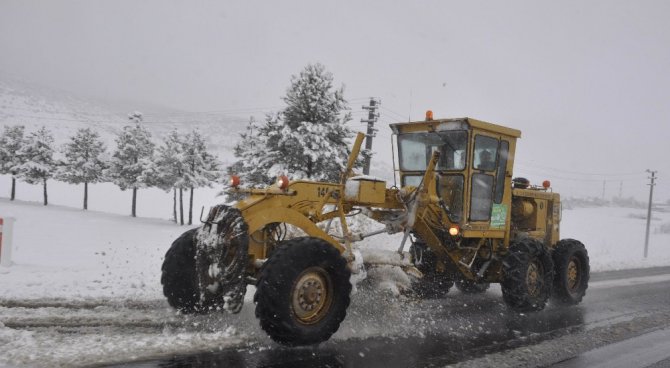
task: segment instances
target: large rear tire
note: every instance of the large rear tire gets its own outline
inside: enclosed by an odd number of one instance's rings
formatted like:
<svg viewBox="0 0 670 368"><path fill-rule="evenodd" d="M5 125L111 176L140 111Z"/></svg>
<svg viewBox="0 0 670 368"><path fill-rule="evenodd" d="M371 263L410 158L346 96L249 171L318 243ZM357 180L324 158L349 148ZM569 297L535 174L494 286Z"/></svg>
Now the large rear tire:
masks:
<svg viewBox="0 0 670 368"><path fill-rule="evenodd" d="M412 289L415 295L423 299L436 299L443 298L448 294L449 290L454 284L451 278L446 274L437 272L437 257L425 243L416 241L411 245L409 251L412 263L423 275L423 277L413 282Z"/></svg>
<svg viewBox="0 0 670 368"><path fill-rule="evenodd" d="M516 241L510 246L508 255L503 259L503 279L501 285L504 300L507 305L514 310L520 312L538 311L544 309L547 301L551 294L554 274L553 262L550 253L540 241L532 238L525 238Z"/></svg>
<svg viewBox="0 0 670 368"><path fill-rule="evenodd" d="M586 292L590 275L590 269L588 253L584 245L579 241L572 239L565 239L559 241L556 245L552 254L555 270L552 298L552 302L562 305L574 305L581 302Z"/></svg>
<svg viewBox="0 0 670 368"><path fill-rule="evenodd" d="M198 278L196 271L195 258L195 236L198 229L192 229L187 231L174 241L165 256L162 266L161 284L163 285L163 292L171 306L184 313L192 313L198 311L200 304L200 296Z"/></svg>
<svg viewBox="0 0 670 368"><path fill-rule="evenodd" d="M329 339L338 329L346 314L346 310L350 302L350 294L352 287L349 280L351 274L346 261L335 248L322 239L307 237L290 239L281 243L262 267L257 284L257 289L254 299L256 303L256 316L260 321L261 326L273 340L284 345L293 346L315 344Z"/></svg>

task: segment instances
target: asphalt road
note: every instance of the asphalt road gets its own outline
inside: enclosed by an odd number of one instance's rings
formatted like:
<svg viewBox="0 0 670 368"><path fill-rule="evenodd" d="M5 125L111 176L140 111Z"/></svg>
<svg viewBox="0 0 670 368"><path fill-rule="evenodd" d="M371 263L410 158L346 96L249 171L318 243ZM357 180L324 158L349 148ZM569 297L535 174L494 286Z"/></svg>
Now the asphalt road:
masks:
<svg viewBox="0 0 670 368"><path fill-rule="evenodd" d="M511 312L503 304L499 288L493 287L484 295L468 296L455 291L443 300L415 302L400 307L403 312L384 317L385 310L348 316L342 328L352 330L365 319L380 325L380 334L357 338L354 334L337 337L316 347L288 348L274 344L256 344L244 347L117 365L112 367L366 367L372 368L458 366L468 367L493 366L620 367L666 367L670 359L670 267L620 271L593 274L587 294L582 304L572 307L548 307L539 313L519 314Z"/></svg>

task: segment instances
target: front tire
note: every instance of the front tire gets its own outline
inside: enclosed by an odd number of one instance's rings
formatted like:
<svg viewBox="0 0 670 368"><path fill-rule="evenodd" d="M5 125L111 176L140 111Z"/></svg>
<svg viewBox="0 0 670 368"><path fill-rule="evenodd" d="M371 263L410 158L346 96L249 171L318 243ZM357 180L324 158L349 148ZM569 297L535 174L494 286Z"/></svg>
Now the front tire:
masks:
<svg viewBox="0 0 670 368"><path fill-rule="evenodd" d="M211 209L207 220L196 236L197 244L195 256L196 273L199 281L200 297L200 303L204 310L214 310L223 309L231 313L239 313L243 305L246 288L246 279L245 274L248 264L248 227L239 209L224 205L218 205Z"/></svg>
<svg viewBox="0 0 670 368"><path fill-rule="evenodd" d="M520 312L538 311L544 309L547 301L551 294L554 272L552 257L542 242L532 238L526 238L515 241L510 247L508 255L503 259L503 279L501 285L504 300L507 305L514 310Z"/></svg>
<svg viewBox="0 0 670 368"><path fill-rule="evenodd" d="M170 306L184 313L192 313L198 311L200 306L200 298L198 278L196 270L195 259L195 236L198 229L193 229L187 231L174 241L165 256L162 266L161 284L163 285L163 292L167 299Z"/></svg>
<svg viewBox="0 0 670 368"><path fill-rule="evenodd" d="M328 340L338 329L346 314L346 310L350 302L350 294L352 287L349 281L351 274L346 261L334 247L324 240L310 237L301 237L282 242L263 266L257 284L257 289L254 299L256 303L256 316L260 321L260 325L275 342L290 346L307 345L319 343Z"/></svg>
<svg viewBox="0 0 670 368"><path fill-rule="evenodd" d="M561 305L574 305L581 302L586 292L590 275L590 269L588 253L584 245L579 241L572 239L559 240L553 251L552 256L555 268L555 272L553 288L552 301Z"/></svg>

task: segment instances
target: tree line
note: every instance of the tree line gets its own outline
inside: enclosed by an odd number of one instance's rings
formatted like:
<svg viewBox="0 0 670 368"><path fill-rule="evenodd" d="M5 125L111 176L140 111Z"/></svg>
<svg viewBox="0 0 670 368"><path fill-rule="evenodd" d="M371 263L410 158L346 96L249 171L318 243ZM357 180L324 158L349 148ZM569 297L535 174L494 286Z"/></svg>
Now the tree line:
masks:
<svg viewBox="0 0 670 368"><path fill-rule="evenodd" d="M142 113L129 113L129 122L115 138L116 147L110 156L99 134L90 128L80 128L62 146L57 147L52 133L45 126L28 134L23 125L5 126L0 138L0 174L11 175L11 200L15 200L17 181L43 185L43 204L48 205L47 182L51 179L73 184L84 184L83 209L88 209L88 184L112 182L122 190L132 190L131 216L136 217L138 189L154 187L173 192L173 220L184 225L183 191L188 190L190 194L187 223L193 223L193 193L196 188L209 187L220 178L221 171L218 159L208 152L203 136L197 129L182 136L177 130L171 131L157 148L151 137L151 133L142 125ZM177 208L177 199L179 199L179 218ZM55 157L61 152L60 158Z"/></svg>
<svg viewBox="0 0 670 368"><path fill-rule="evenodd" d="M122 189L132 191L132 216L136 216L136 200L138 188L156 187L173 192L173 217L177 222L177 203L179 203L179 222L184 225L183 196L184 189L190 192L188 224L192 224L193 189L212 185L220 176L220 165L217 159L208 152L202 135L195 130L183 137L176 130L167 135L159 147L152 142L150 133L142 126L142 113L131 113L129 117L130 123L117 136L115 150L110 158L105 158L106 149L98 134L87 127L79 130L63 147L64 160L54 160L54 141L50 132L43 128L24 137L24 126L6 127L0 139L0 173L11 175L12 181L11 199L14 200L16 179L44 186L44 204L47 205L47 180L51 178L75 184L84 184L84 210L87 206L89 183L112 182ZM333 75L321 64L308 64L298 75L293 75L283 100L286 106L283 110L267 114L264 121L258 122L252 117L234 148L236 162L224 171L229 175L239 175L245 187L263 187L273 183L279 175L287 175L291 180L302 179L337 182L349 156L349 145L353 132L346 125L351 119L350 107L344 97L344 86L335 87ZM240 195L228 193L227 200L241 199Z"/></svg>

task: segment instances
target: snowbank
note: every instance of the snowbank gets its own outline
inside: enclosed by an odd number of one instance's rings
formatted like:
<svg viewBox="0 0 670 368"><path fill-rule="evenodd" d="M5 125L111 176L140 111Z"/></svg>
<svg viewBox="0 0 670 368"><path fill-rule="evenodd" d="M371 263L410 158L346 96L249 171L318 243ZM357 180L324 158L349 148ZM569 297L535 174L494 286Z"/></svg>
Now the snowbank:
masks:
<svg viewBox="0 0 670 368"><path fill-rule="evenodd" d="M163 299L160 281L160 268L164 254L172 241L189 228L177 226L166 220L138 218L56 206L43 206L36 203L16 202L0 199L0 215L16 217L13 262L12 268L0 270L0 288L3 292L0 299L59 298L70 300L83 300L89 298L120 298L148 300ZM593 272L628 268L670 265L670 234L662 232L663 225L670 222L670 213L655 213L652 222L648 259L643 258L645 227L645 221L634 215L645 211L637 209L599 207L564 210L561 233L563 238L574 238L582 241L588 249ZM362 247L396 251L403 234L387 235L383 234L363 240Z"/></svg>

